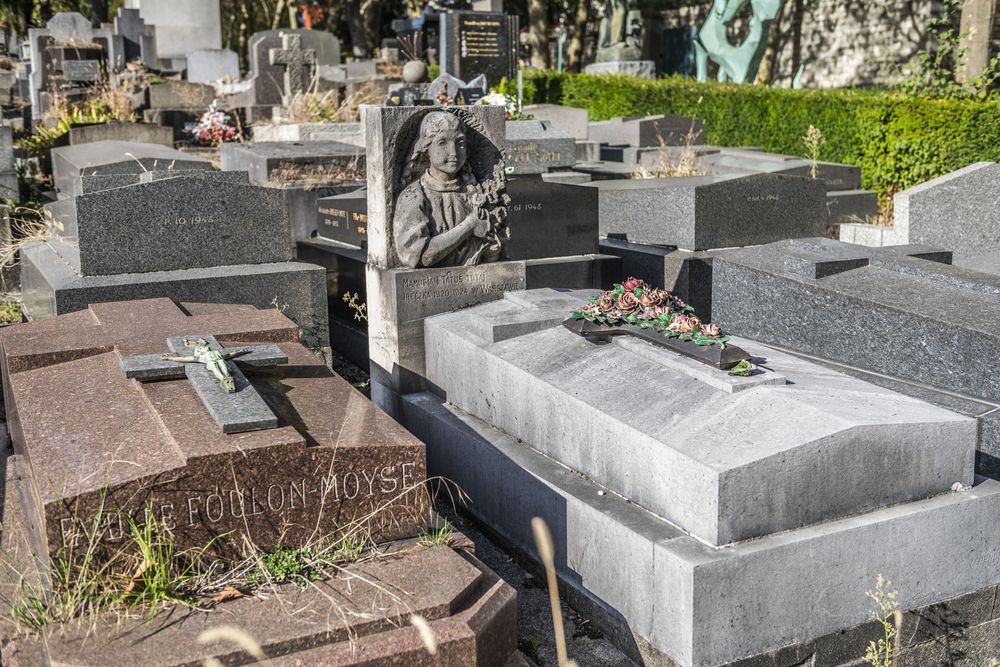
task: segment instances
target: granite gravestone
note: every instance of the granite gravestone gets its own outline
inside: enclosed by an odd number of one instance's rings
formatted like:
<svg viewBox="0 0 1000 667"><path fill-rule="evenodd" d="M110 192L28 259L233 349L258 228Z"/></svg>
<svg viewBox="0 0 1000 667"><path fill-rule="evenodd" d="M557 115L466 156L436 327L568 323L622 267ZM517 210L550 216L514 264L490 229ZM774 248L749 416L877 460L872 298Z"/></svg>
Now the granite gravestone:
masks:
<svg viewBox="0 0 1000 667"><path fill-rule="evenodd" d="M68 132L69 142L71 146L102 141L110 141L145 144L156 144L173 148L173 132L171 128L145 123L137 123L121 121L109 121L101 124L72 126ZM189 160L193 157L189 154L184 156L184 160Z"/></svg>
<svg viewBox="0 0 1000 667"><path fill-rule="evenodd" d="M267 554L278 546L311 548L351 531L379 546L366 554L365 563L343 563L338 577L310 581L308 592L297 584L267 586L267 595L213 605L219 616L168 604L132 621L119 616L86 616L60 626L49 639L4 629L5 655L38 656L55 664L193 664L234 655L230 646L195 638L222 625L236 625L252 635L271 659L288 659L306 664L359 664L352 655L383 664L416 664L426 652L416 633L399 630L411 613L426 614L441 643L438 657L457 664L504 665L516 649L516 603L514 591L469 554L461 556L449 547L417 548L415 538L428 521L424 446L298 343L298 327L275 309L151 300L92 305L85 311L4 330L0 335L5 400L12 422L14 455L6 459L3 547L9 572L0 583L4 594L50 579L49 555L86 553L98 570L117 552L132 553L129 518L141 528L153 521L167 530L175 554L208 547L207 557L229 563L243 561L247 542ZM263 346L278 353L277 364L247 375L247 384L276 419L274 427L248 433L224 434L188 379L141 382L127 378L122 366L137 355L159 356L166 338L207 335L234 347ZM86 642L75 632L85 623L94 632ZM287 614L290 599L295 600L295 615Z"/></svg>
<svg viewBox="0 0 1000 667"><path fill-rule="evenodd" d="M304 92L311 84L315 75L316 63L316 53L314 49L303 49L301 36L293 34L286 34L281 36L281 47L269 49L268 63L273 66L278 65L284 67L282 104L287 107L295 96Z"/></svg>
<svg viewBox="0 0 1000 667"><path fill-rule="evenodd" d="M184 81L167 81L148 86L147 92L147 108L142 112L145 122L172 128L174 141L191 141L191 135L186 131L189 125L196 124L215 102L216 94L214 87L207 84Z"/></svg>
<svg viewBox="0 0 1000 667"><path fill-rule="evenodd" d="M113 72L124 66L123 39L113 35L110 30L92 28L90 22L78 13L64 12L55 14L43 28L31 28L28 32L30 62L29 71L29 92L34 118L41 118L51 106L54 94L71 101L78 101L92 94L103 85L114 86Z"/></svg>
<svg viewBox="0 0 1000 667"><path fill-rule="evenodd" d="M980 162L898 193L894 197L895 244L926 244L952 249L957 259L966 259L1000 249L1000 163Z"/></svg>
<svg viewBox="0 0 1000 667"><path fill-rule="evenodd" d="M239 58L237 53L229 49L199 49L189 53L187 57L187 81L195 83L211 83L222 80L238 79L240 75Z"/></svg>
<svg viewBox="0 0 1000 667"><path fill-rule="evenodd" d="M462 11L449 11L440 14L440 49L439 58L443 72L454 76L463 81L468 81L481 74L486 76L487 86L497 86L503 77L512 80L516 77L519 24L518 17L500 13L489 13Z"/></svg>
<svg viewBox="0 0 1000 667"><path fill-rule="evenodd" d="M615 261L594 254L518 261L502 261L508 218L500 211L512 204L503 192L505 188L503 108L477 105L439 110L417 107L364 107L368 163L368 240L367 285L373 398L391 412L398 409L398 396L423 387L423 320L430 315L500 298L504 292L523 288L532 283L562 287L592 286Z"/></svg>
<svg viewBox="0 0 1000 667"><path fill-rule="evenodd" d="M749 149L723 148L704 156L701 161L710 173L718 174L761 173L771 173L811 177L813 165L810 161L796 156L787 156ZM822 182L828 191L857 190L861 188L861 168L856 166L822 161L816 161L816 178Z"/></svg>
<svg viewBox="0 0 1000 667"><path fill-rule="evenodd" d="M147 26L137 9L119 8L118 12L114 19L114 32L122 37L125 62L140 62L147 67L152 68L157 67L156 53L155 30L151 26Z"/></svg>
<svg viewBox="0 0 1000 667"><path fill-rule="evenodd" d="M365 157L363 149L357 146L333 141L311 141L291 143L279 142L227 143L221 146L221 164L223 171L247 171L252 182L287 187L296 186L317 187L365 180Z"/></svg>
<svg viewBox="0 0 1000 667"><path fill-rule="evenodd" d="M595 121L589 123L589 140L615 146L654 147L665 145L673 146L690 144L694 145L703 144L704 124L700 119L681 116L666 115L617 118L605 121Z"/></svg>
<svg viewBox="0 0 1000 667"><path fill-rule="evenodd" d="M608 612L627 649L636 633L646 641L643 660L677 665L792 664L809 654L840 665L839 655L858 656L857 637L882 631L878 626L843 632L870 619L871 602L858 592L872 588L874 572L892 571L904 609L978 591L975 600L990 600L1000 576L987 554L1000 554L1000 533L976 529L1000 503L1000 482L973 478L976 421L918 399L866 382L749 339L731 341L754 356L758 370L740 379L640 340L617 337L603 344L577 336L560 325L571 310L581 307L595 291L528 290L468 309L427 318L425 325L426 374L434 391L403 397L403 423L427 444L429 472L457 480L471 496L470 511L507 539L533 554L530 519L539 515L556 529L556 568L567 587ZM745 308L759 298L749 289L733 301ZM773 308L749 308L758 319L774 318Z"/></svg>
<svg viewBox="0 0 1000 667"><path fill-rule="evenodd" d="M247 304L280 308L302 327L304 344L324 350L329 343L322 268L294 261L287 202L281 190L250 185L244 175L208 172L201 175L178 176L81 195L49 206L53 221L47 240L23 248L22 285L26 311L31 320L79 310L92 303L165 296L180 300Z"/></svg>
<svg viewBox="0 0 1000 667"><path fill-rule="evenodd" d="M317 237L360 248L367 248L367 191L363 188L355 192L318 199L318 212L316 232Z"/></svg>
<svg viewBox="0 0 1000 667"><path fill-rule="evenodd" d="M507 147L504 158L511 174L538 174L547 172L553 169L571 167L575 164L576 151L574 139L566 132L556 129L549 122L534 120L507 121L505 128Z"/></svg>
<svg viewBox="0 0 1000 667"><path fill-rule="evenodd" d="M885 382L896 389L980 419L978 473L993 475L1000 474L1000 386L988 360L1000 353L1000 307L996 304L1000 290L999 277L951 265L952 252L912 245L875 249L819 238L785 241L729 253L713 263L713 314L728 330L831 361L874 382Z"/></svg>
<svg viewBox="0 0 1000 667"><path fill-rule="evenodd" d="M587 141L589 137L589 111L585 109L553 104L532 104L522 106L523 113L533 116L536 120L547 121L555 128L564 132L568 132L576 141Z"/></svg>
<svg viewBox="0 0 1000 667"><path fill-rule="evenodd" d="M61 197L71 197L84 193L83 180L89 178L130 176L126 179L118 178L112 179L115 184L137 183L139 176L147 172L182 171L212 171L212 166L210 162L194 155L178 151L160 144L154 144L101 140L53 149L51 153L54 185Z"/></svg>
<svg viewBox="0 0 1000 667"><path fill-rule="evenodd" d="M260 109L251 114L251 120L256 121L270 118L273 107L279 106L285 93L284 79L287 69L284 65L271 63L270 57L271 49L282 49L282 38L286 36L297 36L300 40L300 48L315 51L315 69L322 72L325 67L340 65L340 42L332 33L316 30L285 30L260 31L251 37L249 44L249 78L252 82L252 96L253 106ZM306 82L310 81L307 65L300 65L299 77Z"/></svg>
<svg viewBox="0 0 1000 667"><path fill-rule="evenodd" d="M126 0L124 8L137 10L147 26L155 27L156 54L161 68L179 72L185 68L187 54L199 49L218 49L222 47L220 1L216 0Z"/></svg>
<svg viewBox="0 0 1000 667"><path fill-rule="evenodd" d="M20 201L19 186L14 156L13 141L13 131L11 127L5 126L0 126L0 201Z"/></svg>

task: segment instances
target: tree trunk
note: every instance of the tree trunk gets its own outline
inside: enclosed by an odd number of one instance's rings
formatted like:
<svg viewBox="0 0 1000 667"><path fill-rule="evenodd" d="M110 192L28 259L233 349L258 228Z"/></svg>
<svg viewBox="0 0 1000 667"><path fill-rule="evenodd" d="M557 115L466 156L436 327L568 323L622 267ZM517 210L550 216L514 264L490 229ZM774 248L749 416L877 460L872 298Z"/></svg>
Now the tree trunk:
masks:
<svg viewBox="0 0 1000 667"><path fill-rule="evenodd" d="M382 13L384 4L383 0L364 0L362 3L363 25L364 29L366 46L364 57L373 57L375 48L381 46L381 41Z"/></svg>
<svg viewBox="0 0 1000 667"><path fill-rule="evenodd" d="M963 83L972 82L981 77L990 62L991 41L993 24L997 9L997 0L964 0L962 5L960 29L960 46L965 51L957 73L958 80Z"/></svg>
<svg viewBox="0 0 1000 667"><path fill-rule="evenodd" d="M583 66L583 59L587 24L589 17L589 10L590 0L578 0L575 18L573 35L569 43L567 58L567 69L576 72L581 71Z"/></svg>
<svg viewBox="0 0 1000 667"><path fill-rule="evenodd" d="M284 9L287 3L287 0L276 0L275 11L272 20L271 30L277 30L280 24Z"/></svg>
<svg viewBox="0 0 1000 667"><path fill-rule="evenodd" d="M780 7L775 20L770 27L767 37L767 45L760 64L756 78L756 83L769 85L774 81L776 58L780 45L781 34L781 25L784 12L787 2L782 0Z"/></svg>
<svg viewBox="0 0 1000 667"><path fill-rule="evenodd" d="M347 22L351 45L351 52L354 57L366 57L370 50L365 29L365 23L361 11L361 2L354 0L348 4Z"/></svg>
<svg viewBox="0 0 1000 667"><path fill-rule="evenodd" d="M531 50L531 66L541 69L548 68L550 63L548 40L549 27L548 22L548 14L544 0L529 0L528 12L529 18L529 43Z"/></svg>
<svg viewBox="0 0 1000 667"><path fill-rule="evenodd" d="M91 10L90 13L91 22L94 27L100 27L101 24L109 20L109 4L108 0L91 0L90 5Z"/></svg>

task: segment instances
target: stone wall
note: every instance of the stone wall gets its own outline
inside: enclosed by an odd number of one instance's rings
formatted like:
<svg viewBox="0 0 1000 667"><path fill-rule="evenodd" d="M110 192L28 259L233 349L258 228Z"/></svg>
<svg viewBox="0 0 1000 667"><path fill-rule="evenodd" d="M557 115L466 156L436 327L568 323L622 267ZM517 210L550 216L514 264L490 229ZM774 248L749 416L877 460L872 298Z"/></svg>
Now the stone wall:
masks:
<svg viewBox="0 0 1000 667"><path fill-rule="evenodd" d="M932 20L940 18L945 10L941 0L785 0L779 25L774 84L789 87L795 75L802 68L802 86L807 87L864 86L888 82L898 64L909 62L919 51L927 49L930 39L929 28ZM659 23L664 28L701 26L711 6L711 1L664 12ZM994 53L1000 52L1000 12L994 26ZM730 32L733 39L741 39L746 24L738 20ZM738 15L744 19L749 16L749 2Z"/></svg>

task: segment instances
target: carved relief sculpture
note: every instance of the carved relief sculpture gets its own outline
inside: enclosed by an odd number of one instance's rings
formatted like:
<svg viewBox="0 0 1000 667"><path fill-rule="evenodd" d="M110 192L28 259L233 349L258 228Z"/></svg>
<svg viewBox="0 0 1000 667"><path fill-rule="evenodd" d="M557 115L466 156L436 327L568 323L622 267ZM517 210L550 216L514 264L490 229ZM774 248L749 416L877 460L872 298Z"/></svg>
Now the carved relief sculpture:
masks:
<svg viewBox="0 0 1000 667"><path fill-rule="evenodd" d="M396 198L393 217L393 240L401 265L411 268L473 265L502 260L505 242L510 238L506 223L506 206L511 202L505 191L506 177L502 161L496 161L492 173L481 181L475 174L470 163L470 151L478 150L468 135L469 129L458 110L429 112L422 118L403 179L411 178Z"/></svg>

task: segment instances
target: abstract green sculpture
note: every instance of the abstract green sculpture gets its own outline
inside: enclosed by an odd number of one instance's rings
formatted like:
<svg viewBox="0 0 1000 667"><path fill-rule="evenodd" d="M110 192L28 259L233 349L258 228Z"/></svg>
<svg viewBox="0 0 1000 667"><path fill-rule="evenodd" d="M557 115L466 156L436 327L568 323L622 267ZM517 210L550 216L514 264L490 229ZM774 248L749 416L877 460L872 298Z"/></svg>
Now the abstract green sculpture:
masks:
<svg viewBox="0 0 1000 667"><path fill-rule="evenodd" d="M749 0L753 12L749 24L749 33L740 45L734 46L727 37L727 28L748 0L714 0L712 8L695 41L696 72L697 80L703 82L708 79L708 59L718 63L718 80L723 82L750 83L754 81L767 44L767 32L781 10L781 0Z"/></svg>

